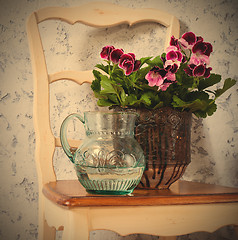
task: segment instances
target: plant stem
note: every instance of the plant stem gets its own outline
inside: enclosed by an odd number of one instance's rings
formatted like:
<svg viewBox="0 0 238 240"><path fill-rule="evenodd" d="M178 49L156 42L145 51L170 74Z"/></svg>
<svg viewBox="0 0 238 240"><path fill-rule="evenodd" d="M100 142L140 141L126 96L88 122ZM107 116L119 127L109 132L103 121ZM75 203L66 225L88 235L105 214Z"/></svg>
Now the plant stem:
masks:
<svg viewBox="0 0 238 240"><path fill-rule="evenodd" d="M111 64L109 60L108 67L108 73L111 78Z"/></svg>

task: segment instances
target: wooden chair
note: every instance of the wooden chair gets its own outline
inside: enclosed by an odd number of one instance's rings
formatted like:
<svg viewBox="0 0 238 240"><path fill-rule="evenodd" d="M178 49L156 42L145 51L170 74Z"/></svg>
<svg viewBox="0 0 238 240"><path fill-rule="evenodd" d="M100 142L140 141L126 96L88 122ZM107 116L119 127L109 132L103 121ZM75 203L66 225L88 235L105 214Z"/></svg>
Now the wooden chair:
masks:
<svg viewBox="0 0 238 240"><path fill-rule="evenodd" d="M56 230L63 230L63 240L89 239L90 230L105 229L115 231L122 235L137 233L143 233L162 236L166 239L176 239L175 235L185 234L196 231L213 231L222 226L230 224L238 224L238 190L182 181L174 185L171 190L159 191L153 191L135 190L131 196L99 196L87 194L78 181L57 181L52 162L55 148L61 146L59 139L53 135L50 124L49 105L49 84L62 79L67 79L80 84L92 82L93 78L91 71L66 71L49 74L47 70L38 24L49 19L58 19L73 24L77 22L98 28L114 26L124 23L131 25L141 22L157 22L167 27L167 34L164 47L168 46L171 35L179 37L179 22L175 17L167 13L154 9L129 9L107 3L98 2L92 3L72 8L50 7L42 9L32 13L27 22L27 30L32 61L34 81L34 121L36 141L35 157L37 166L39 189L39 239L51 240L55 238ZM80 142L70 141L71 147L77 147Z"/></svg>

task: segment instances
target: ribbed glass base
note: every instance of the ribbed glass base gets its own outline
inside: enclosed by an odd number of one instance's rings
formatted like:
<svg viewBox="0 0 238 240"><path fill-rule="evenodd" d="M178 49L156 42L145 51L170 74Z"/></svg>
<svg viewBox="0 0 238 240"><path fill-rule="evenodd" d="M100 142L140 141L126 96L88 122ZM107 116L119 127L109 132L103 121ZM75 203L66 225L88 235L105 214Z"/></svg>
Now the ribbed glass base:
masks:
<svg viewBox="0 0 238 240"><path fill-rule="evenodd" d="M133 188L132 190L122 191L115 191L99 190L87 190L88 193L93 194L109 195L124 195L129 194L133 192Z"/></svg>
<svg viewBox="0 0 238 240"><path fill-rule="evenodd" d="M91 193L109 195L122 195L131 193L134 189L139 183L143 173L145 167L125 168L101 168L83 167L77 166L77 174L79 182L83 185L87 192Z"/></svg>

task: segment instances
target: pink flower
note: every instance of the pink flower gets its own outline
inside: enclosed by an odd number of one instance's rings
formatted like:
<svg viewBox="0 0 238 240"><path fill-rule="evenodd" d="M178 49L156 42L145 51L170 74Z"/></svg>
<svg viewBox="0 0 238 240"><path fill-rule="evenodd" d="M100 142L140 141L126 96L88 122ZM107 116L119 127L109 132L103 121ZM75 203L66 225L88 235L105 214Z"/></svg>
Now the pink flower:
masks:
<svg viewBox="0 0 238 240"><path fill-rule="evenodd" d="M125 75L129 75L133 72L138 70L140 66L140 61L136 60L135 59L135 55L133 53L129 53L127 54L122 54L119 60L119 62L118 66L121 68L125 71Z"/></svg>
<svg viewBox="0 0 238 240"><path fill-rule="evenodd" d="M160 90L162 91L166 91L169 86L173 83L176 82L176 77L174 73L168 72L165 77L165 79L162 85L160 86L159 87Z"/></svg>
<svg viewBox="0 0 238 240"><path fill-rule="evenodd" d="M210 54L213 50L213 49L211 44L207 42L203 42L203 40L198 40L194 45L192 49L192 55L189 63L192 64L198 65L201 64L209 64L210 62L209 58Z"/></svg>
<svg viewBox="0 0 238 240"><path fill-rule="evenodd" d="M103 46L101 53L100 54L101 58L108 60L110 60L110 56L111 52L115 49L114 46L105 46L104 48Z"/></svg>
<svg viewBox="0 0 238 240"><path fill-rule="evenodd" d="M159 88L159 90L164 91L166 91L168 87L173 83L169 82L164 82Z"/></svg>
<svg viewBox="0 0 238 240"><path fill-rule="evenodd" d="M168 72L165 77L166 77L166 80L171 82L175 82L176 81L176 77L175 73L169 72Z"/></svg>
<svg viewBox="0 0 238 240"><path fill-rule="evenodd" d="M155 66L149 71L145 77L145 78L148 82L148 85L152 87L154 86L158 86L158 90L165 91L172 83L176 81L176 78L174 73L169 72L164 69L158 68L160 67Z"/></svg>
<svg viewBox="0 0 238 240"><path fill-rule="evenodd" d="M149 71L145 77L145 78L148 82L148 85L152 87L155 86L161 86L163 84L165 76L166 76L167 71L164 69L160 69L160 68L156 66L154 67Z"/></svg>
<svg viewBox="0 0 238 240"><path fill-rule="evenodd" d="M188 32L184 34L183 34L181 38L180 37L179 41L184 48L187 49L192 49L193 46L196 42L196 35L192 32Z"/></svg>
<svg viewBox="0 0 238 240"><path fill-rule="evenodd" d="M167 53L171 51L179 51L177 47L175 46L169 46L168 48L167 46L166 53Z"/></svg>

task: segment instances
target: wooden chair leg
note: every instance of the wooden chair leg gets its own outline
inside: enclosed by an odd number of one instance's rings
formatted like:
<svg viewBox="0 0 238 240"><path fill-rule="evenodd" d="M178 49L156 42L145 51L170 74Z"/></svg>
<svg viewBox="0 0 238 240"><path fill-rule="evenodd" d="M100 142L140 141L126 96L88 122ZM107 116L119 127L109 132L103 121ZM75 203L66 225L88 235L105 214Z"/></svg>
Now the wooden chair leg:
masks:
<svg viewBox="0 0 238 240"><path fill-rule="evenodd" d="M39 197L39 208L38 215L39 213L38 220L38 239L41 240L55 240L56 234L56 229L54 227L50 227L47 223L46 219L45 218L45 214L44 202L41 195Z"/></svg>
<svg viewBox="0 0 238 240"><path fill-rule="evenodd" d="M176 240L176 236L170 236L168 237L159 237L159 240Z"/></svg>
<svg viewBox="0 0 238 240"><path fill-rule="evenodd" d="M44 224L44 240L55 240L56 234L56 229L53 227L49 227L45 219Z"/></svg>
<svg viewBox="0 0 238 240"><path fill-rule="evenodd" d="M56 233L56 229L53 227L49 227L45 219L44 220L43 218L39 220L38 235L38 239L41 240L55 240Z"/></svg>
<svg viewBox="0 0 238 240"><path fill-rule="evenodd" d="M70 212L69 220L66 224L65 222L63 233L62 240L89 240L90 235L90 231L88 223L88 218L87 209L83 209L82 207L79 212L75 213Z"/></svg>

